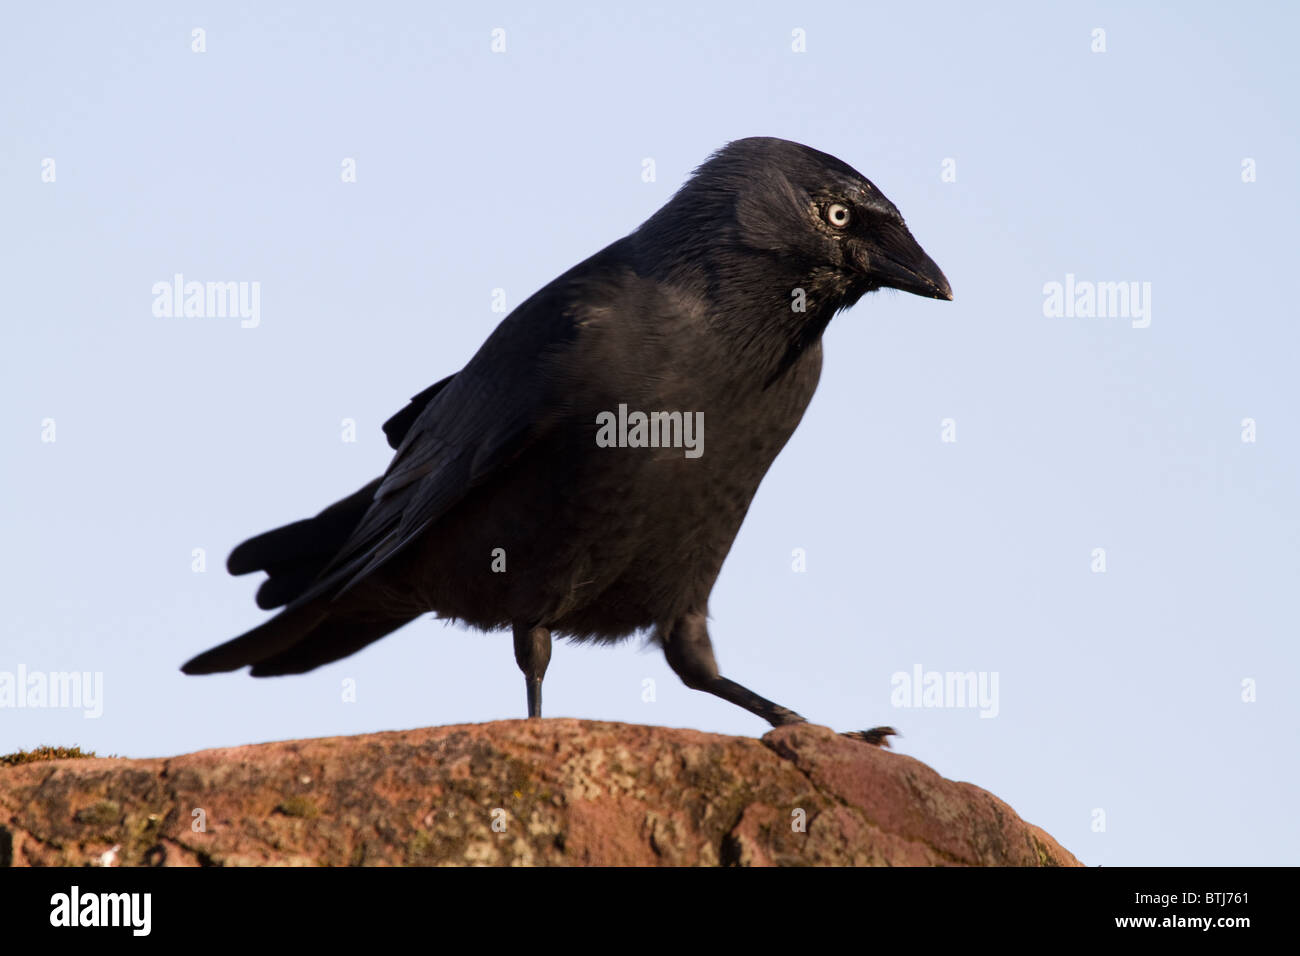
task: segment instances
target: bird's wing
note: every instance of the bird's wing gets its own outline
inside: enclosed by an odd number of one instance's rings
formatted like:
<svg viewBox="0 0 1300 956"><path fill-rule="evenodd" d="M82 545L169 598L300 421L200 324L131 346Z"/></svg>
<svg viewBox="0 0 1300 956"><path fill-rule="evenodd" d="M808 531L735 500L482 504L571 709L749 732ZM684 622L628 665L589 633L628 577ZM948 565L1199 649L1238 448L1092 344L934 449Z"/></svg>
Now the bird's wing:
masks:
<svg viewBox="0 0 1300 956"><path fill-rule="evenodd" d="M391 448L397 449L420 414L429 403L455 376L451 375L441 380L414 396L406 406L387 420L382 427Z"/></svg>
<svg viewBox="0 0 1300 956"><path fill-rule="evenodd" d="M302 604L326 594L339 596L401 551L475 487L510 462L549 428L555 377L553 358L571 347L576 328L559 295L549 287L522 305L501 323L463 370L415 397L412 406L424 399L423 408L409 406L391 420L390 436L406 429L393 459L374 495L374 500L343 546L294 605Z"/></svg>

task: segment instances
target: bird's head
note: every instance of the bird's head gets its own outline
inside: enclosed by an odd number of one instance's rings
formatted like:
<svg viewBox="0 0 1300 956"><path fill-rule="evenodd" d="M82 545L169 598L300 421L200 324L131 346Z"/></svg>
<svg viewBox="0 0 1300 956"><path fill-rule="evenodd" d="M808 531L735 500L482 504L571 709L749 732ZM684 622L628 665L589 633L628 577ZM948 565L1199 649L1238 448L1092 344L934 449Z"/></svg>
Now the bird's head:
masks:
<svg viewBox="0 0 1300 956"><path fill-rule="evenodd" d="M812 307L828 321L831 314L855 303L865 293L888 287L931 298L952 299L951 287L942 272L912 236L896 206L868 179L835 157L800 144L776 138L756 137L732 141L708 159L664 209L641 228L652 230L673 249L704 258L712 275L743 277L752 291L756 277L788 300L795 288L803 289Z"/></svg>

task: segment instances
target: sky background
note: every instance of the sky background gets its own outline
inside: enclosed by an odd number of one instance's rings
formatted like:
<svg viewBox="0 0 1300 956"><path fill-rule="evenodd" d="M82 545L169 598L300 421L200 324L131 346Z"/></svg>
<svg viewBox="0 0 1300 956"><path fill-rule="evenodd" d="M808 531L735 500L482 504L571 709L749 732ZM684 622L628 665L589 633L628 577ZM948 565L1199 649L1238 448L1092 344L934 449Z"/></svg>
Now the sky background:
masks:
<svg viewBox="0 0 1300 956"><path fill-rule="evenodd" d="M720 144L749 134L788 137L836 155L874 180L952 283L953 303L887 292L868 297L829 326L823 380L803 423L763 483L711 597L711 632L723 674L840 731L891 723L903 732L896 749L994 793L1089 864L1299 864L1297 579L1300 574L1300 343L1294 287L1300 202L1295 5L738 3L680 10L512 4L168 4L41 4L6 8L0 42L0 275L7 298L0 355L0 670L103 672L103 717L71 709L0 709L0 753L50 742L138 758L255 742L523 717L524 690L507 634L470 632L423 618L355 656L300 678L183 677L183 660L264 620L251 599L261 576L233 579L223 569L229 548L254 533L312 514L382 472L391 456L379 426L413 394L464 365L497 322L492 289L512 308L559 273L639 225ZM759 735L769 728L740 708L689 689L637 638L613 649L557 643L545 686L547 714ZM154 317L152 286L173 277L261 283L261 319ZM1044 284L1077 280L1151 283L1150 327L1121 318L1046 318ZM998 710L892 707L891 675L922 669L998 674ZM193 28L206 30L206 53L191 51ZM491 52L492 29L505 29L506 52ZM344 159L356 159L356 183L341 181Z"/></svg>

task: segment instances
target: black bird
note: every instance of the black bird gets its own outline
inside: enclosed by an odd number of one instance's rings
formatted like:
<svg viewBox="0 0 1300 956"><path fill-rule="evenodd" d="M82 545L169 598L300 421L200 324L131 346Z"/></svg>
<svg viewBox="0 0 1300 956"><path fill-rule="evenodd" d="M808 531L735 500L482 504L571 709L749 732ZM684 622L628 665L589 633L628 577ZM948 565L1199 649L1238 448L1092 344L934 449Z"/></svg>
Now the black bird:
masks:
<svg viewBox="0 0 1300 956"><path fill-rule="evenodd" d="M538 717L553 635L610 644L647 630L685 685L725 698L778 726L804 719L719 674L707 630L707 598L761 480L795 429L816 389L822 362L821 335L834 314L884 286L938 299L952 299L947 279L910 234L898 209L866 178L829 154L776 138L747 138L719 149L647 222L542 288L505 318L464 368L423 391L383 426L395 454L385 474L319 514L244 541L228 558L230 573L268 572L256 596L260 608L285 607L275 618L185 663L188 675L230 671L250 664L252 677L302 673L354 653L428 611L485 630L512 627L516 660L526 678L529 717ZM635 413L674 413L647 430ZM879 744L891 730L879 728L855 735Z"/></svg>

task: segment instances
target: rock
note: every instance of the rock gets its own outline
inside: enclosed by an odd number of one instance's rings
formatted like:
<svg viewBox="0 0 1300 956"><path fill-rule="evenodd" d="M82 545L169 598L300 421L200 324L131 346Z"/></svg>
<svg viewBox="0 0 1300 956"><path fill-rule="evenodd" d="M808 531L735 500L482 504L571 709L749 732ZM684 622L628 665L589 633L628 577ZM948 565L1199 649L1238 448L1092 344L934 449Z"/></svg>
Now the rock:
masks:
<svg viewBox="0 0 1300 956"><path fill-rule="evenodd" d="M214 749L168 759L66 759L0 768L0 865L868 865L1081 865L1044 831L1021 820L1009 806L974 785L949 781L919 761L840 736L823 726L799 725L772 730L760 740L668 728L565 719L507 721Z"/></svg>

